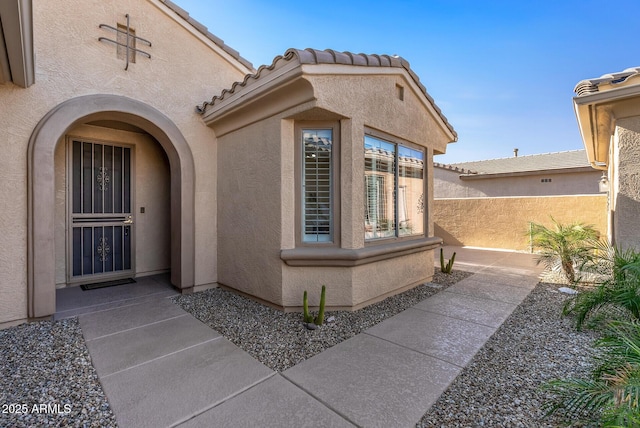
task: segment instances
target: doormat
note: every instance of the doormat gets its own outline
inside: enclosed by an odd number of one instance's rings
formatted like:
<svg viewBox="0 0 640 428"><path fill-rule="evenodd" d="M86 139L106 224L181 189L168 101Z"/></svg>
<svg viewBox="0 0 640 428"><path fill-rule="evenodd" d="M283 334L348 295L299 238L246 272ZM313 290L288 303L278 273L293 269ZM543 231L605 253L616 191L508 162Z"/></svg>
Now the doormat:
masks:
<svg viewBox="0 0 640 428"><path fill-rule="evenodd" d="M102 282L96 283L87 284L83 284L80 286L82 290L86 291L96 289L128 284L137 282L131 278L125 278L127 279L122 279Z"/></svg>

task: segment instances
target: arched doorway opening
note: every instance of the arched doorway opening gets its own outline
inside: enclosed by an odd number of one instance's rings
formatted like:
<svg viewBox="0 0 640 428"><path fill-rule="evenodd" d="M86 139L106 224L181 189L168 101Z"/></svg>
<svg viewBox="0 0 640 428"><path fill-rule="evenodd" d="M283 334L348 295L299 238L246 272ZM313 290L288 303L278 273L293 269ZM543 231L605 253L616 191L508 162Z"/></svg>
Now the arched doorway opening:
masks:
<svg viewBox="0 0 640 428"><path fill-rule="evenodd" d="M56 227L55 216L55 157L56 147L63 142L70 131L84 124L109 122L128 125L144 131L162 147L168 160L170 173L170 199L171 282L178 289L184 290L194 287L194 163L192 154L187 142L175 124L158 110L144 103L122 96L101 94L78 97L64 102L50 111L37 125L29 141L28 166L29 185L28 190L29 215L28 220L28 315L32 318L47 316L55 312L56 255L55 234Z"/></svg>

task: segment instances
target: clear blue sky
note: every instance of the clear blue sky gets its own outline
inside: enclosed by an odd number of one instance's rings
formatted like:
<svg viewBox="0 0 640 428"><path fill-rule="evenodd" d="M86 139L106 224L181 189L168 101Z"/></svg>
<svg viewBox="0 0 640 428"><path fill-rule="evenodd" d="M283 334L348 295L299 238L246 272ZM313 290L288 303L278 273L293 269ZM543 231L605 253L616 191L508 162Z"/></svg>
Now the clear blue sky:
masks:
<svg viewBox="0 0 640 428"><path fill-rule="evenodd" d="M357 53L396 54L406 59L459 135L459 142L448 145L447 154L436 157L435 161L450 163L512 156L512 148L519 147L521 155L579 149L583 148L572 106L573 88L581 80L640 66L640 1L545 0L475 1L442 0L346 1L235 0L231 1L173 0L254 65L271 64L273 58L291 48L332 49Z"/></svg>

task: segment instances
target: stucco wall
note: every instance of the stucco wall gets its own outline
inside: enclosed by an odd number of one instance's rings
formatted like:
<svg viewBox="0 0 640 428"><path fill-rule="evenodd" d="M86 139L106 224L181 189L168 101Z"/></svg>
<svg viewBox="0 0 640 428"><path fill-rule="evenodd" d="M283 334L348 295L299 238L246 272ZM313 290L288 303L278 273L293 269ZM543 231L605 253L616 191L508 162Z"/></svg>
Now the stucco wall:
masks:
<svg viewBox="0 0 640 428"><path fill-rule="evenodd" d="M282 291L280 250L281 234L280 151L280 123L276 119L257 123L220 138L218 150L218 262L220 283L277 304L281 302Z"/></svg>
<svg viewBox="0 0 640 428"><path fill-rule="evenodd" d="M434 261L432 249L408 255L367 264L352 268L340 267L301 267L283 266L283 306L290 308L301 308L304 290L308 291L309 305L315 306L319 305L319 298L322 285L326 285L326 303L327 307L347 309L364 306L379 300L387 296L403 291L408 287L429 281L433 275Z"/></svg>
<svg viewBox="0 0 640 428"><path fill-rule="evenodd" d="M545 173L523 176L511 176L499 178L493 178L466 180L459 179L462 173L435 166L434 171L434 198L441 198L493 197L508 196L533 196L599 194L598 184L602 173L596 170L557 174ZM542 182L541 179L551 179L551 182Z"/></svg>
<svg viewBox="0 0 640 428"><path fill-rule="evenodd" d="M52 108L68 99L89 94L116 94L139 100L159 110L175 123L191 146L196 170L195 226L196 230L196 285L216 281L216 223L215 219L216 195L216 153L214 132L203 124L200 117L194 113L194 106L242 78L246 71L236 68L215 52L208 42L194 30L188 30L168 16L175 13L156 0L142 1L118 0L107 2L96 0L75 1L34 1L33 8L36 83L25 90L10 84L0 85L0 146L4 152L0 162L0 235L0 322L26 318L27 237L27 144L35 126ZM153 46L147 49L153 58L138 57L136 62L124 71L124 61L118 58L113 44L98 41L98 37L113 37L113 32L98 28L99 24L125 23L125 13L131 15L131 25L138 35L152 41Z"/></svg>
<svg viewBox="0 0 640 428"><path fill-rule="evenodd" d="M335 75L321 76L312 76L308 79L313 83L318 100L318 105L361 122L364 126L369 126L414 143L442 150L446 149L446 144L450 141L445 135L439 123L440 119L432 115L424 106L424 95L415 92L411 83L400 75L384 75L353 75L341 76L337 80ZM398 87L403 87L403 100L398 98ZM388 70L381 69L381 73Z"/></svg>
<svg viewBox="0 0 640 428"><path fill-rule="evenodd" d="M614 242L624 248L634 247L640 250L640 221L638 217L640 212L640 117L637 116L618 120L616 125L613 150L615 151L613 169L615 177L612 181L613 187L612 198Z"/></svg>
<svg viewBox="0 0 640 428"><path fill-rule="evenodd" d="M575 195L573 196L523 197L442 199L435 199L433 213L435 229L435 235L441 237L446 245L458 245L519 250L529 250L528 228L531 221L548 225L552 224L550 216L563 224L576 221L594 225L605 236L607 229L607 195Z"/></svg>
<svg viewBox="0 0 640 428"><path fill-rule="evenodd" d="M365 163L364 136L368 132L397 143L411 143L425 148L425 210L430 213L430 200L433 146L444 149L448 139L440 125L430 118L429 112L401 75L357 75L333 73L329 76L304 75L313 85L314 100L308 97L309 85L289 83L287 97L283 98L277 88L254 104L243 105L212 120L212 127L220 129L218 143L218 204L219 282L231 287L281 306L297 308L301 305L302 294L305 289L313 296L318 295L322 283L328 286L327 305L335 307L354 307L430 279L433 274L433 250L424 250L363 264L344 266L334 260L293 266L285 263L280 257L280 251L295 249L310 250L339 255L373 247L412 240L383 239L374 243L365 243L364 189ZM339 137L334 135L335 153L340 156L336 170L339 183L339 221L334 244L313 245L296 243L296 213L300 208L300 197L296 195L296 153L299 142L295 134L295 126L313 126L313 121L320 121L324 128L328 122L339 125ZM397 97L397 84L405 85L404 102ZM433 228L427 219L425 235L432 234Z"/></svg>

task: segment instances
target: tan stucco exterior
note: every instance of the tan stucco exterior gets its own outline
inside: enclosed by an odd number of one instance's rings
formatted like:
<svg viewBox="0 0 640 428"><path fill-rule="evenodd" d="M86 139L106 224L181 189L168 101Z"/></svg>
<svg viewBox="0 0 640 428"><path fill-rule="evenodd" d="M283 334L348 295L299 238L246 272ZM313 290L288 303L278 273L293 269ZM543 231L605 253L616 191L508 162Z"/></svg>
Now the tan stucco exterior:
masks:
<svg viewBox="0 0 640 428"><path fill-rule="evenodd" d="M250 64L172 3L161 0L142 0L30 2L26 0L9 0L17 5L33 6L31 27L20 33L19 46L33 30L33 56L26 51L20 59L27 68L33 63L35 78L21 85L9 78L4 63L0 83L0 146L3 150L0 167L0 325L52 315L56 309L56 287L74 286L85 279L71 274L70 239L72 205L69 188L76 186L70 176L72 157L67 147L73 139L99 144L128 147L132 154L133 277L170 272L172 285L183 292L218 283L287 310L299 308L304 288L313 293L324 283L329 287L327 306L355 309L430 279L433 272L433 248L439 244L431 222L433 153L442 153L457 136L405 60L398 57L298 50L297 57L288 52L271 66L254 71ZM410 212L412 217L423 216L424 230L411 236L366 242L364 227L364 133L422 150L424 170L422 206ZM301 243L299 227L299 171L296 127L304 123L333 125L335 141L334 240L330 245L313 246ZM152 43L135 45L149 54L129 58L104 38L116 38L112 28L128 23L136 35ZM93 165L87 168L89 180L98 180ZM409 195L414 206L419 198L419 188ZM222 95L198 106L213 93ZM95 260L95 244L91 254L80 257ZM310 63L309 55L322 59ZM86 281L107 277L99 274Z"/></svg>
<svg viewBox="0 0 640 428"><path fill-rule="evenodd" d="M161 189L170 179L172 203L171 249L167 247L168 231L160 232L155 243L142 234L136 238L140 251L158 246L157 252L147 251L139 255L136 265L141 274L167 269L167 253L171 251L172 279L177 286L186 288L217 281L216 253L217 249L216 222L216 160L215 133L193 112L193 106L213 90L219 90L251 71L179 17L159 0L137 1L118 0L107 3L96 1L33 2L33 23L36 83L26 89L7 83L1 86L0 141L4 154L0 162L2 207L0 227L0 322L50 315L55 309L55 284L62 285L63 274L61 216L64 205L60 186L64 186L64 146L66 136L90 122L109 121L134 125L144 131L144 136L124 135L118 124L102 126L98 133L108 139L123 139L137 147L136 208L157 206L162 212L155 223L140 219L138 232L166 223L168 216L166 198ZM135 33L153 42L150 59L140 56L125 72L123 60L117 57L114 45L98 41L98 37L113 37L110 31L98 28L99 24L115 25L125 21L125 14L129 14ZM28 184L50 183L42 188L28 188ZM174 140L180 140L183 146L173 151ZM161 180L149 187L148 178ZM167 162L172 176L167 178ZM182 213L193 218L180 219ZM190 205L184 212L182 202Z"/></svg>
<svg viewBox="0 0 640 428"><path fill-rule="evenodd" d="M610 187L611 233L614 238L615 243L623 248L640 248L640 221L637 216L640 211L640 115L617 120L611 150L611 161L609 165Z"/></svg>
<svg viewBox="0 0 640 428"><path fill-rule="evenodd" d="M598 79L586 80L579 83L575 89L579 96L574 97L574 106L582 138L591 164L596 169L606 171L609 183L608 200L609 223L608 235L611 242L623 248L640 248L640 223L637 216L640 211L640 181L638 173L640 162L640 76L635 68L624 72L603 76Z"/></svg>
<svg viewBox="0 0 640 428"><path fill-rule="evenodd" d="M440 241L434 237L430 213L432 161L433 150L443 151L454 137L443 127L440 119L427 108L424 95L403 70L333 64L302 65L281 60L283 64L274 63L276 78L260 87L260 80L244 89L242 104L236 103L234 96L206 110L203 117L217 133L219 145L218 212L219 242L218 266L220 283L286 309L299 308L304 289L315 295L324 283L327 287L327 303L329 307L353 309L430 279L433 273L433 249ZM369 242L365 240L364 215L364 133L422 147L425 155L426 229L422 235ZM296 145L301 143L295 132L299 122L307 126L332 124L338 130L334 147L340 154L335 177L339 184L336 202L339 206L334 243L315 245L301 243L296 231L300 228L300 199L296 183L300 178ZM398 86L405 88L402 99L398 97Z"/></svg>
<svg viewBox="0 0 640 428"><path fill-rule="evenodd" d="M548 226L552 225L551 217L561 223L582 222L593 226L604 235L607 229L607 199L605 194L598 195L547 196L539 197L506 197L438 199L434 201L434 214L435 234L443 238L444 244L525 251L530 251L530 240L528 234L530 222L540 223Z"/></svg>

